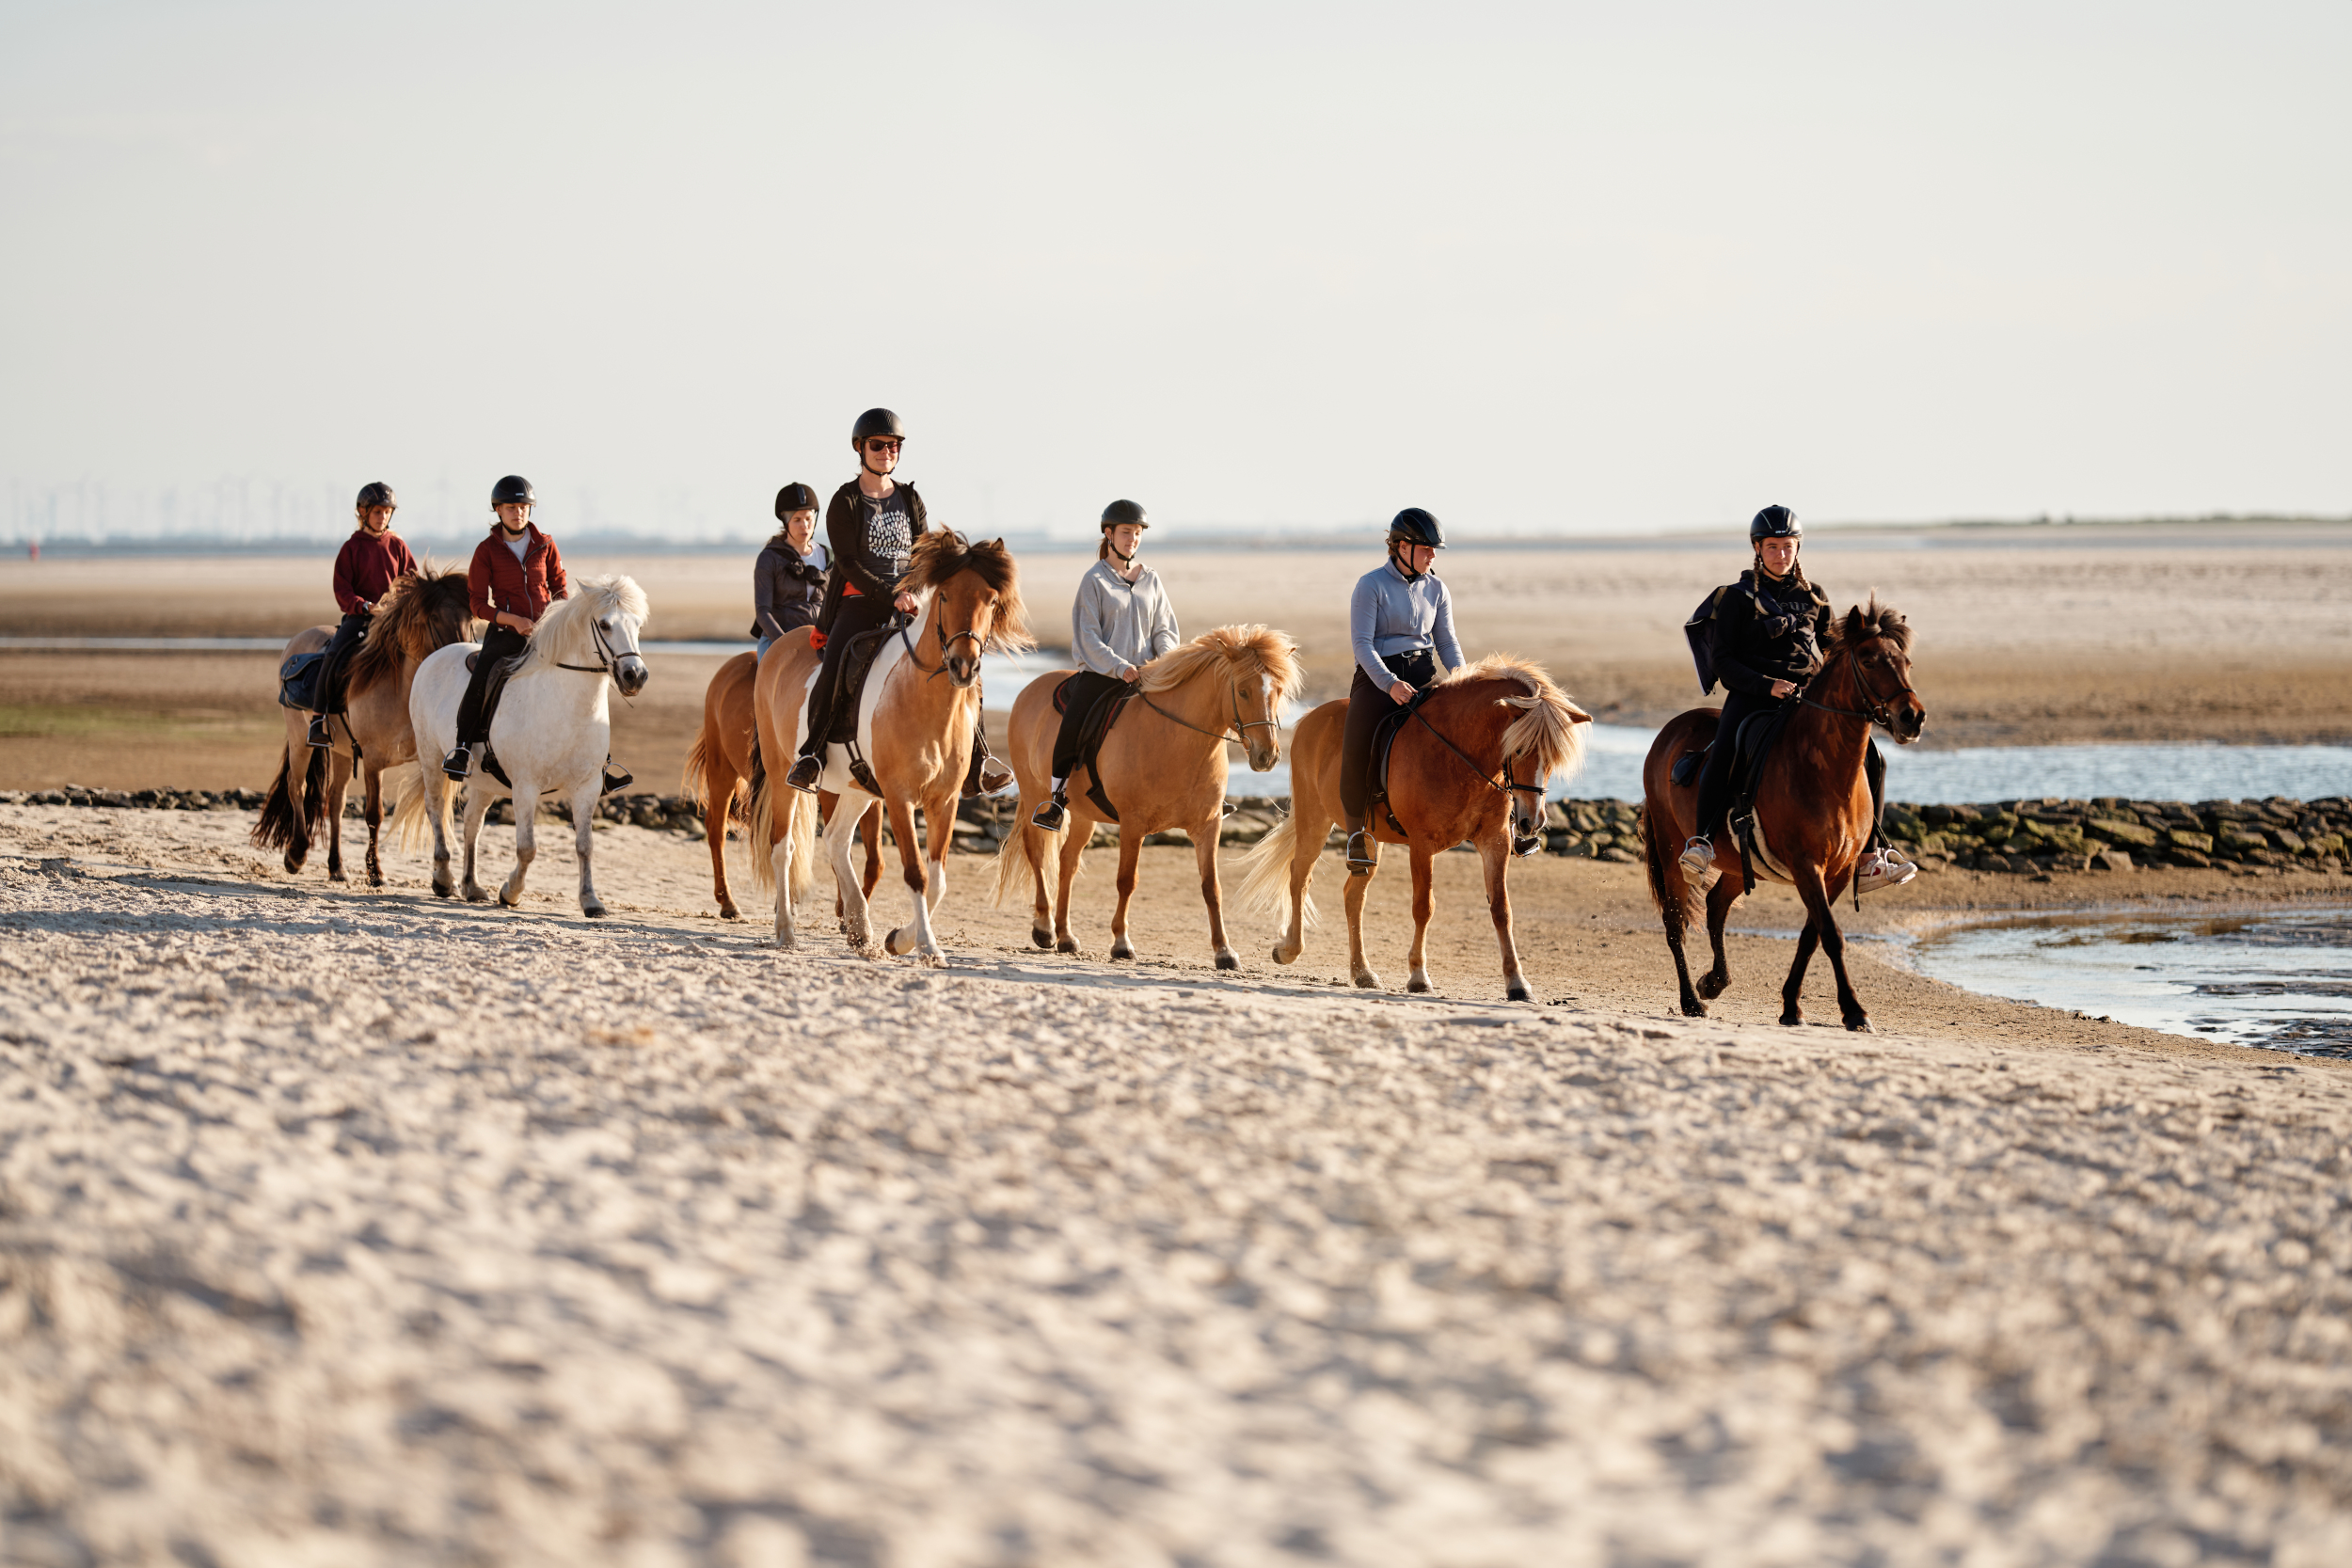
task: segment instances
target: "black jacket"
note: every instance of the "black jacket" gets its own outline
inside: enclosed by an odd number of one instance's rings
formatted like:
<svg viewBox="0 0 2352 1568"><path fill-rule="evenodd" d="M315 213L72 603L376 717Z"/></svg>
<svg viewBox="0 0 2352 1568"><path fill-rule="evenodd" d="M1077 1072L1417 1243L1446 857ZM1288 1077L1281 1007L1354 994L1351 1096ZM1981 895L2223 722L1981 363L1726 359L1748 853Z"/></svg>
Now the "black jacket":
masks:
<svg viewBox="0 0 2352 1568"><path fill-rule="evenodd" d="M785 632L816 624L828 588L828 573L801 557L781 533L768 541L755 565L755 622L750 634L755 637Z"/></svg>
<svg viewBox="0 0 2352 1568"><path fill-rule="evenodd" d="M898 575L870 550L866 536L866 506L858 483L852 479L836 490L827 508L825 522L832 568L818 626L831 626L846 583L855 585L861 594L889 599L897 591ZM928 531L927 510L913 486L900 481L896 487L906 499L913 537L917 538Z"/></svg>
<svg viewBox="0 0 2352 1568"><path fill-rule="evenodd" d="M1728 690L1769 697L1773 680L1784 679L1802 685L1818 670L1832 619L1828 597L1819 587L1761 579L1753 569L1714 594L1705 633L1713 673Z"/></svg>

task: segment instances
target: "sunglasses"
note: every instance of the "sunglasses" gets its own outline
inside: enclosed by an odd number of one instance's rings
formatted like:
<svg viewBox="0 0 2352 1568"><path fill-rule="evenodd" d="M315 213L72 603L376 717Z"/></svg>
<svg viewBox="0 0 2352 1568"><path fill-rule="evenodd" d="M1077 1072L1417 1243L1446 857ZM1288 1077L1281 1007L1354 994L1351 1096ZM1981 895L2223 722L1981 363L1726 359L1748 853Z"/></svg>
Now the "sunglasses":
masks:
<svg viewBox="0 0 2352 1568"><path fill-rule="evenodd" d="M864 445L868 452L898 451L904 443L901 438L868 438Z"/></svg>

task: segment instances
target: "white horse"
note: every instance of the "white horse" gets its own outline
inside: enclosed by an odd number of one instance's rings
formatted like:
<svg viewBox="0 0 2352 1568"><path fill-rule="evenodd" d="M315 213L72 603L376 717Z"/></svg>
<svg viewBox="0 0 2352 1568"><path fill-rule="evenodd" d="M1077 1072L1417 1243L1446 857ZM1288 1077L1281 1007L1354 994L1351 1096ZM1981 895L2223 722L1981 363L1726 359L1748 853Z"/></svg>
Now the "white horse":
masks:
<svg viewBox="0 0 2352 1568"><path fill-rule="evenodd" d="M502 905L516 905L536 849L533 824L539 797L551 793L568 798L575 828L581 909L590 919L608 912L592 887L592 822L610 750L609 682L633 696L650 678L637 638L649 609L644 592L627 576L573 579L571 596L554 603L539 620L492 717L489 747L513 784L501 786L479 763L466 785L464 896L477 902L489 896L476 881L476 849L481 824L495 799L516 800L516 864L498 895ZM410 697L411 721L421 758L421 787L404 795L397 820L405 835L429 817L434 847L433 890L443 897L455 892L450 871L451 796L456 786L431 760L455 747L456 713L469 681L466 656L475 645L459 642L437 650L418 668Z"/></svg>

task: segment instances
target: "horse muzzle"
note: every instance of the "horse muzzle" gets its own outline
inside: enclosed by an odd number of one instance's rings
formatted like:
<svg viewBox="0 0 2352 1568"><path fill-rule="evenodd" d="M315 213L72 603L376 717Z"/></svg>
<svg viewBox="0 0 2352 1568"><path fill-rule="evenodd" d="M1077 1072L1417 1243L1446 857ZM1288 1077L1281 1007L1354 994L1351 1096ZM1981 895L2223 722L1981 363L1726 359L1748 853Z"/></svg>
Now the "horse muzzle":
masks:
<svg viewBox="0 0 2352 1568"><path fill-rule="evenodd" d="M1251 736L1245 744L1249 768L1256 772L1270 771L1280 760L1279 741L1271 737L1261 737L1253 731Z"/></svg>
<svg viewBox="0 0 2352 1568"><path fill-rule="evenodd" d="M624 696L633 696L644 688L650 677L650 671L643 656L630 652L615 661L612 673L614 682Z"/></svg>
<svg viewBox="0 0 2352 1568"><path fill-rule="evenodd" d="M954 686L958 689L970 689L978 678L980 672L980 662L977 657L949 656L945 658L946 668Z"/></svg>
<svg viewBox="0 0 2352 1568"><path fill-rule="evenodd" d="M1923 732L1925 721L1924 708L1915 704L1897 712L1887 728L1899 744L1908 745L1916 741Z"/></svg>

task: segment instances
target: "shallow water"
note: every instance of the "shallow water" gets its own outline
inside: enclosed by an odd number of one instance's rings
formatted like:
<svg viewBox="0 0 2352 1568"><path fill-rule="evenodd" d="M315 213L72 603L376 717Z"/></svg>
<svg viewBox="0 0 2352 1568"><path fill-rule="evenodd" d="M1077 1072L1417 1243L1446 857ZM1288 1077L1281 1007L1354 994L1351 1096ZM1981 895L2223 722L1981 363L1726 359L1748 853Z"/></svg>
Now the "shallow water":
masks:
<svg viewBox="0 0 2352 1568"><path fill-rule="evenodd" d="M2352 908L2261 912L2201 918L2153 915L2039 917L1965 927L1923 940L1911 952L1919 972L1971 990L2078 1011L2164 1031L2304 1054L2352 1057Z"/></svg>

